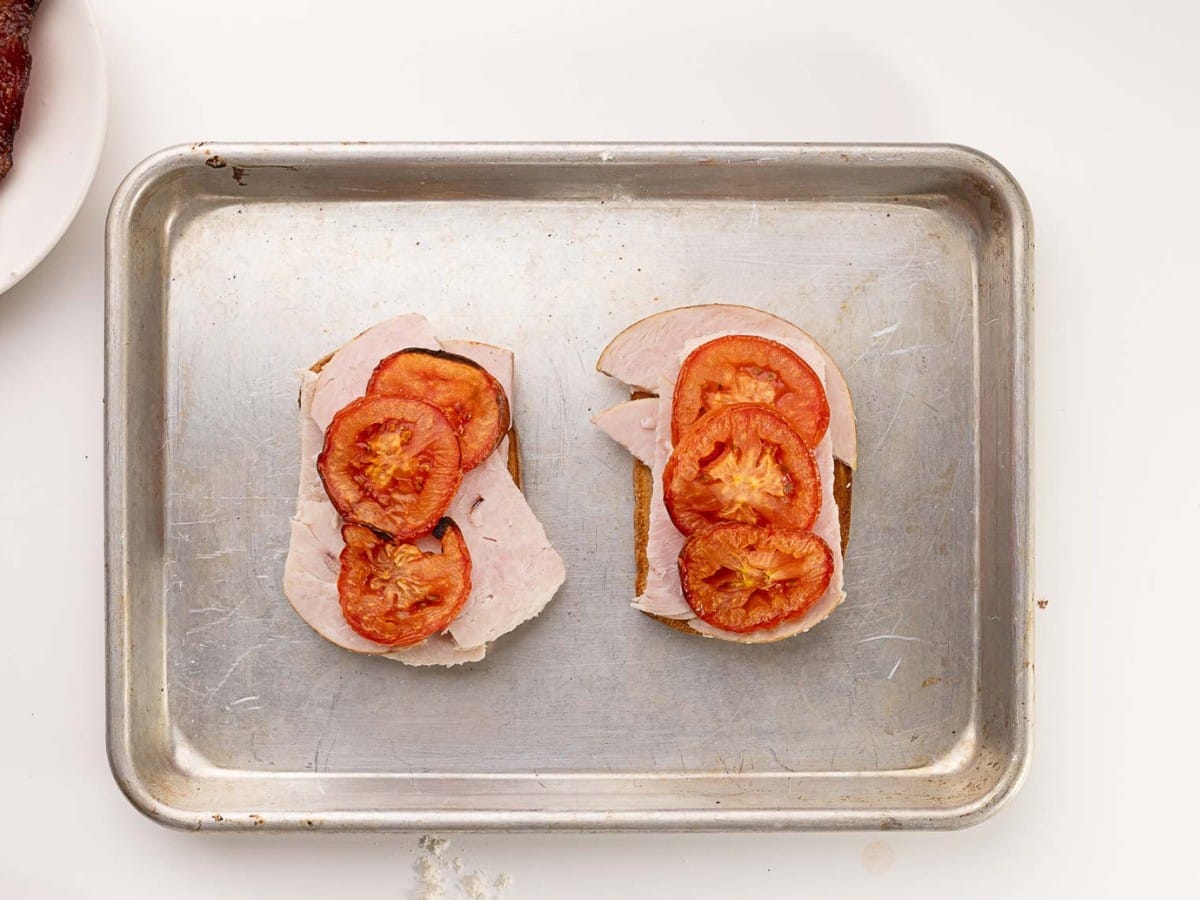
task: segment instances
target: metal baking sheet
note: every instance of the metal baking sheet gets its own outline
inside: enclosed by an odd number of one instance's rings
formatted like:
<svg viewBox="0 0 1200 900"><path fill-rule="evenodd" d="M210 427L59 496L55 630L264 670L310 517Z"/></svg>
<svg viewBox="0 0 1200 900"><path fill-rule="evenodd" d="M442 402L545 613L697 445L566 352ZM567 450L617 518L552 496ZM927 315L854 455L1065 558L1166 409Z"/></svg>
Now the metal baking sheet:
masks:
<svg viewBox="0 0 1200 900"><path fill-rule="evenodd" d="M1031 674L1028 376L1032 235L1028 208L1012 177L986 156L954 146L691 145L199 145L168 149L139 166L116 193L108 225L107 356L108 751L117 782L138 808L162 823L193 829L795 829L956 827L980 821L1017 787L1029 761ZM296 372L374 322L413 309L427 314L441 336L498 342L517 351L516 420L521 430L527 495L568 566L568 582L544 614L496 643L484 662L450 670L415 669L342 651L311 632L288 606L280 586L297 473ZM842 365L857 403L860 448L844 606L811 633L773 646L744 647L678 634L633 611L630 458L587 421L626 393L593 370L600 348L627 324L663 308L714 301L748 304L780 314L815 334Z"/></svg>

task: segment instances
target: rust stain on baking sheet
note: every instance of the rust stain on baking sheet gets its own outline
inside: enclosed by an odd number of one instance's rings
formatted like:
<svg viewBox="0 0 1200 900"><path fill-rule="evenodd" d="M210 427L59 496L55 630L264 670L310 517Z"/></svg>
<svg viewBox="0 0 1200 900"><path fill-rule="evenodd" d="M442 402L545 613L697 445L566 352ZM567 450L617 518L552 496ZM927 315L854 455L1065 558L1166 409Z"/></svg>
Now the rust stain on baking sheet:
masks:
<svg viewBox="0 0 1200 900"><path fill-rule="evenodd" d="M217 169L226 167L227 163L218 155L213 155L213 156L205 160L205 165L212 168Z"/></svg>
<svg viewBox="0 0 1200 900"><path fill-rule="evenodd" d="M1039 609L1046 609L1049 603L1048 599L1044 598L1040 598L1036 601Z"/></svg>
<svg viewBox="0 0 1200 900"><path fill-rule="evenodd" d="M279 164L254 165L243 166L232 164L232 178L241 186L245 186L245 178L251 169L281 169L294 172L299 171L298 167L293 165Z"/></svg>

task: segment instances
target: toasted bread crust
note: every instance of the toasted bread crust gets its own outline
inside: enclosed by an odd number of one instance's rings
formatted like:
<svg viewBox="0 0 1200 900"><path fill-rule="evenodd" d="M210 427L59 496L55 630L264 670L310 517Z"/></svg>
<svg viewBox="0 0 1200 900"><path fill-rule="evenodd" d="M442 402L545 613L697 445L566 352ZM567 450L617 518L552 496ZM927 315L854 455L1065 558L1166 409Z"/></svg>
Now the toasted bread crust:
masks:
<svg viewBox="0 0 1200 900"><path fill-rule="evenodd" d="M507 467L514 482L519 489L523 490L521 466L517 428L514 423L508 431L508 438Z"/></svg>
<svg viewBox="0 0 1200 900"><path fill-rule="evenodd" d="M333 357L338 350L334 350L324 356L313 364L310 368L311 371L319 375L325 366Z"/></svg>
<svg viewBox="0 0 1200 900"><path fill-rule="evenodd" d="M853 471L848 464L835 457L834 462L834 476L833 495L838 506L840 531L841 550L844 558L849 543L851 526Z"/></svg>
<svg viewBox="0 0 1200 900"><path fill-rule="evenodd" d="M633 512L635 571L635 589L638 596L644 592L648 576L648 564L647 545L648 541L650 506L653 489L653 477L651 469L635 458L633 465L634 508ZM834 458L834 497L838 506L842 553L843 557L849 542L851 522L852 479L853 473L849 466L841 460ZM678 631L693 634L698 634L685 620L673 619L643 611L644 615ZM633 399L639 399L653 395L638 391L633 393Z"/></svg>

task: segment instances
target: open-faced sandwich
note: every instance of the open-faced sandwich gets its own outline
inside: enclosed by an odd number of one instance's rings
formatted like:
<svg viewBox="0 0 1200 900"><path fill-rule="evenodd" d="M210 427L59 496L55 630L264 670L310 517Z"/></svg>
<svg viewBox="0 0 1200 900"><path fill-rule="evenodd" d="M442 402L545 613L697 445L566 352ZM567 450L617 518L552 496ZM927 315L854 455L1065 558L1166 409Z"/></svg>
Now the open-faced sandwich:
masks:
<svg viewBox="0 0 1200 900"><path fill-rule="evenodd" d="M426 318L406 314L372 327L301 374L300 403L301 457L298 500L284 576L284 592L298 614L323 637L351 651L382 656L412 665L453 665L483 659L488 644L541 612L565 579L564 565L522 494L516 430L510 426L514 368L513 353L503 348L470 341L438 341Z"/></svg>
<svg viewBox="0 0 1200 900"><path fill-rule="evenodd" d="M715 304L672 309L639 321L614 338L601 355L596 368L631 387L632 399L596 416L592 421L634 455L636 608L672 627L709 637L746 643L774 642L808 630L829 615L844 598L842 564L850 526L851 474L856 465L856 428L847 382L831 358L810 335L782 318L749 307Z"/></svg>

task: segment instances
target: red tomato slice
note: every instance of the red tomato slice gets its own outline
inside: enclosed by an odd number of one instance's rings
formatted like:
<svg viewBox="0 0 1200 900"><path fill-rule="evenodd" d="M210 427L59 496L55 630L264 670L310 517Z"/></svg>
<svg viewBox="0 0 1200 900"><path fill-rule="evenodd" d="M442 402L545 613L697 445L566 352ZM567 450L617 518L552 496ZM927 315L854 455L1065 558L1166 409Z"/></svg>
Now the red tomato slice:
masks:
<svg viewBox="0 0 1200 900"><path fill-rule="evenodd" d="M509 428L510 417L508 401L501 385L487 370L470 359L443 351L414 348L400 351L384 359L376 368L367 387L367 395L381 393L423 400L437 406L446 416L459 439L464 472L474 468L493 451Z"/></svg>
<svg viewBox="0 0 1200 900"><path fill-rule="evenodd" d="M401 542L429 533L448 507L462 478L458 440L448 420L437 407L426 402L387 395L371 395L353 401L337 413L326 431L325 445L316 463L328 496L343 519L379 530Z"/></svg>
<svg viewBox="0 0 1200 900"><path fill-rule="evenodd" d="M740 633L767 628L804 614L824 595L832 578L834 563L832 552L820 538L810 532L739 524L724 524L702 531L688 538L680 555L679 568L685 598L700 619L720 629Z"/></svg>
<svg viewBox="0 0 1200 900"><path fill-rule="evenodd" d="M367 527L346 524L342 531L344 541L338 585L339 600L345 620L357 633L370 640L390 646L405 646L417 643L446 629L462 609L471 589L471 561L465 541L453 520L442 518L433 533L441 542L441 554L423 551L413 544L390 541Z"/></svg>
<svg viewBox="0 0 1200 900"><path fill-rule="evenodd" d="M675 526L686 535L715 524L729 522L810 530L822 504L820 478L813 454L780 413L760 404L742 404L722 407L696 422L684 435L667 462L663 476L665 505Z"/></svg>
<svg viewBox="0 0 1200 900"><path fill-rule="evenodd" d="M811 448L815 448L825 434L829 424L830 412L824 387L814 370L788 347L769 339L750 335L733 335L713 340L697 348L684 361L677 380L672 407L672 440L678 444L686 429L708 412L736 403L760 403L777 409Z"/></svg>

